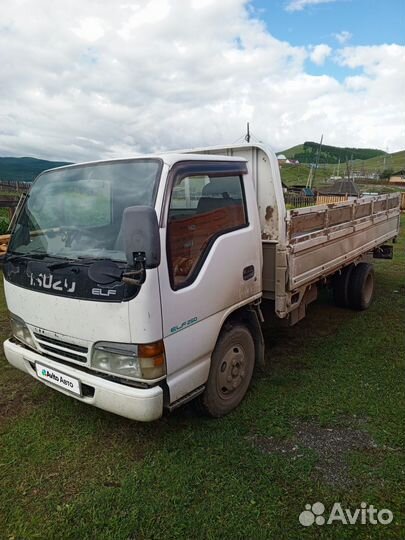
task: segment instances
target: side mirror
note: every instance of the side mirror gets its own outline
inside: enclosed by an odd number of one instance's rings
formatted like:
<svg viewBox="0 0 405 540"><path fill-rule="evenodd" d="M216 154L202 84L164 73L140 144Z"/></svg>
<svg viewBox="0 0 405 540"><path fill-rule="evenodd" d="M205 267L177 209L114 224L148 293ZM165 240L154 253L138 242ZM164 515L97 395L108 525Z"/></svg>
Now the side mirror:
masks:
<svg viewBox="0 0 405 540"><path fill-rule="evenodd" d="M156 213L154 209L148 206L135 206L124 209L122 226L124 238L124 247L128 264L132 266L138 261L143 260L146 268L156 268L160 263L160 258L161 254L160 247L160 239L158 222Z"/></svg>

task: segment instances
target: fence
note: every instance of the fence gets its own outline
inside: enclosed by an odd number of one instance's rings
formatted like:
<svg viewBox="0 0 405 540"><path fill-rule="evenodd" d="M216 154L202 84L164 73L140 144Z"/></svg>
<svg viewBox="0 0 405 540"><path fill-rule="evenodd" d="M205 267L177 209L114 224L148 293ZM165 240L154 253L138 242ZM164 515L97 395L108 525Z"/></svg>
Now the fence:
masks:
<svg viewBox="0 0 405 540"><path fill-rule="evenodd" d="M291 208L299 208L316 205L329 204L343 202L348 200L348 194L336 195L322 195L318 194L316 197L306 196L299 193L294 193L288 192L284 194L285 204Z"/></svg>
<svg viewBox="0 0 405 540"><path fill-rule="evenodd" d="M329 204L343 202L348 200L348 195L346 194L344 195L317 195L316 201L316 205Z"/></svg>
<svg viewBox="0 0 405 540"><path fill-rule="evenodd" d="M405 192L402 192L401 195L400 206L401 210L405 210Z"/></svg>
<svg viewBox="0 0 405 540"><path fill-rule="evenodd" d="M0 197L0 208L5 208L8 210L9 222L12 219L14 212L18 205L19 199L17 198L11 198L13 199L7 198L7 199Z"/></svg>
<svg viewBox="0 0 405 540"><path fill-rule="evenodd" d="M25 192L29 190L31 186L31 183L27 182L17 181L13 182L9 181L1 181L0 179L0 191L8 191Z"/></svg>
<svg viewBox="0 0 405 540"><path fill-rule="evenodd" d="M302 195L298 193L288 193L287 191L284 195L285 204L293 208L299 208L307 206L311 206L315 204L315 198L313 197Z"/></svg>

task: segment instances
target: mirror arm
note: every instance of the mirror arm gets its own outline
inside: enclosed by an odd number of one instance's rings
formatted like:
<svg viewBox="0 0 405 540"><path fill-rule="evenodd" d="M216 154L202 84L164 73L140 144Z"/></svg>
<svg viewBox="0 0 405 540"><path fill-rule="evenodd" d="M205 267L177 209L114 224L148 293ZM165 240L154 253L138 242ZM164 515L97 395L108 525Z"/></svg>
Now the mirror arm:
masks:
<svg viewBox="0 0 405 540"><path fill-rule="evenodd" d="M122 281L128 284L133 285L138 285L136 286L142 285L145 280L146 274L146 257L144 252L133 252L133 264L134 268L138 267L139 269L123 273L122 277Z"/></svg>

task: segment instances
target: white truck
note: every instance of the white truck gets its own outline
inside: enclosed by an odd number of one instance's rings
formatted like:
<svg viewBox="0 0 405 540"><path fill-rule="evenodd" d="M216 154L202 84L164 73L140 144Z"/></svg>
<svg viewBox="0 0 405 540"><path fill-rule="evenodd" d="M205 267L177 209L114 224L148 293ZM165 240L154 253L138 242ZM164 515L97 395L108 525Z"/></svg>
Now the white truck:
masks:
<svg viewBox="0 0 405 540"><path fill-rule="evenodd" d="M194 398L207 414L217 418L233 410L245 396L255 367L263 363L264 355L260 304L263 298L272 303L277 316L293 324L304 317L307 304L316 299L319 284L331 285L337 305L365 310L373 300L374 276L368 256L391 258L392 246L385 244L399 234L399 194L384 195L348 202L286 211L277 158L266 146L247 144L73 165L47 171L37 177L15 224L4 266L5 295L11 318L12 336L3 345L9 363L47 385L81 401L138 421L150 421Z"/></svg>

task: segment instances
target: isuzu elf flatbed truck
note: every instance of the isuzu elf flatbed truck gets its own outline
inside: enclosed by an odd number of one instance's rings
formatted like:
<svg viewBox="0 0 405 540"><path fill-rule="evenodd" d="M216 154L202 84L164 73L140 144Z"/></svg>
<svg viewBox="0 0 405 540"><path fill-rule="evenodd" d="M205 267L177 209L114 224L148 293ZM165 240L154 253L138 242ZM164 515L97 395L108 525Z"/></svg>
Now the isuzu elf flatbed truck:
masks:
<svg viewBox="0 0 405 540"><path fill-rule="evenodd" d="M43 172L36 179L15 222L4 266L4 288L11 319L12 335L3 345L9 363L50 387L84 402L137 421L150 421L194 398L206 413L216 418L231 412L247 393L254 368L264 362L261 301L269 301L277 317L294 324L304 317L307 305L316 299L319 285L330 284L337 305L359 310L369 307L374 293L374 273L369 256L389 258L399 229L400 205L399 194L374 196L341 203L286 210L276 154L263 145L243 145L207 148L71 165Z"/></svg>

